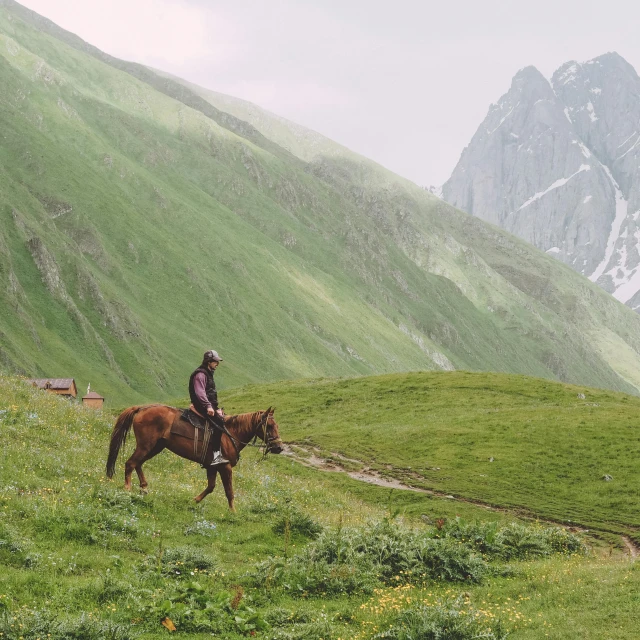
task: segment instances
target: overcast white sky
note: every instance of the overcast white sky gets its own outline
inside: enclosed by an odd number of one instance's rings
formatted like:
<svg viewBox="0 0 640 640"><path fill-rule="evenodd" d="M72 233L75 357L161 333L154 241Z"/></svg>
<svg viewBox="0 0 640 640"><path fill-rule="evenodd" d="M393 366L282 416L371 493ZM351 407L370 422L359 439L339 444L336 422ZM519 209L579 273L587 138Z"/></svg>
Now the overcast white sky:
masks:
<svg viewBox="0 0 640 640"><path fill-rule="evenodd" d="M508 90L512 76L522 66L535 65L548 77L566 60L584 60L615 50L640 69L639 2L615 0L592 2L588 0L437 0L236 0L221 2L214 0L20 0L24 4L110 54L157 67L211 89L244 98L325 135L422 185L440 185L448 178L463 149L486 114L488 106Z"/></svg>

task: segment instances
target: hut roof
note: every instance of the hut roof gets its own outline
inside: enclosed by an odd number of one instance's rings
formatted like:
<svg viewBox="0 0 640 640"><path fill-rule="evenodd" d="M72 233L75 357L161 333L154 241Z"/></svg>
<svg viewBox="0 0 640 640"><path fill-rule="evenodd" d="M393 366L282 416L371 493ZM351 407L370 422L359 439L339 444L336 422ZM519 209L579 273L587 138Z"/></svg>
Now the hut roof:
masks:
<svg viewBox="0 0 640 640"><path fill-rule="evenodd" d="M54 379L31 379L28 381L36 386L41 389L51 388L52 389L70 389L75 383L73 378L58 378Z"/></svg>
<svg viewBox="0 0 640 640"><path fill-rule="evenodd" d="M104 397L95 392L92 391L82 397L83 401L85 399L104 399Z"/></svg>

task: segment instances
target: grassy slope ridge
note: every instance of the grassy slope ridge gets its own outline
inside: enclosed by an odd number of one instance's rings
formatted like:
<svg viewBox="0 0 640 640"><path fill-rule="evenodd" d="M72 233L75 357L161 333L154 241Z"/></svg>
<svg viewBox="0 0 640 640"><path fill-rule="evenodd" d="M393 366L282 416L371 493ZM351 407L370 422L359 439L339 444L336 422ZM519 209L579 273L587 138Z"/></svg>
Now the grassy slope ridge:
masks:
<svg viewBox="0 0 640 640"><path fill-rule="evenodd" d="M359 588L347 595L311 594L274 585L251 586L258 562L295 565L294 556L311 542L295 525L329 527L334 540L352 527L363 529L397 511L414 513L418 518L401 517L391 522L413 527L424 536L430 529L423 521L454 520L458 514L469 522L477 518L503 526L513 520L508 514L486 511L471 504L409 492L393 492L354 481L342 475L309 470L283 456L271 456L259 463L256 452L247 451L235 472L238 514L229 513L220 487L198 507L191 500L204 486L204 473L198 466L165 452L146 465L151 494L127 493L121 489L123 459L118 460L118 482L105 481L104 469L111 418L0 376L0 443L3 451L0 486L0 634L12 640L35 640L39 637L99 639L160 638L169 634L161 625L166 602L189 589L192 580L201 586L190 602L211 607L218 637L238 639L250 635L243 622L253 615L243 607L236 610L215 604L239 596L273 626L259 632L257 637L282 640L371 638L400 611L425 598L429 603L460 598L452 623L464 612L478 612L489 628L501 620L510 637L526 640L544 637L581 640L634 638L640 621L640 563L632 564L616 551L601 554L596 547L588 557L545 557L494 563L495 573L486 575L479 583L430 580L423 591L418 584L411 590L387 588L373 594ZM315 415L314 433L322 433L333 424L332 407L349 399L347 383L318 382L314 385L289 385L287 399L295 411L278 410L280 427L286 439ZM441 391L459 399L458 424L473 387L458 374L440 374L430 378L431 394ZM396 376L368 380L370 415L377 415L376 391L393 389L399 395L422 386L423 378ZM512 396L544 404L570 388L535 380L524 390L521 379L513 375ZM211 628L193 623L197 615L169 602L168 609L180 637L211 638ZM251 411L262 398L259 388L232 397L225 394L225 403ZM334 567L335 585L349 584L349 565ZM497 380L476 375L475 380L501 387ZM613 462L625 466L628 454L622 451ZM556 482L543 464L539 476ZM455 635L462 640L478 637L477 632ZM307 414L294 402L306 397ZM502 468L503 481L514 471L508 466ZM318 408L308 402L333 399ZM498 502L503 488L495 482L496 492ZM272 398L274 392L266 386L263 394ZM349 403L356 412L356 397ZM525 538L522 549L533 543Z"/></svg>
<svg viewBox="0 0 640 640"><path fill-rule="evenodd" d="M517 372L628 391L640 387L640 318L594 285L529 246L442 203L406 181L353 154L320 154L308 162L286 146L282 139L210 104L200 95L141 66L115 60L9 0L2 0L0 15L0 119L3 135L0 146L0 367L30 375L71 375L121 402L178 395L203 348L213 346L225 355L225 384L328 375L355 375L419 369L458 368Z"/></svg>
<svg viewBox="0 0 640 640"><path fill-rule="evenodd" d="M286 425L286 441L321 449L326 457L338 453L418 487L422 487L563 522L578 523L587 527L629 534L640 544L640 516L637 507L640 496L640 473L637 462L640 451L640 399L632 396L514 375L457 372L399 374L341 381L325 380L283 383L229 391L225 396L225 407L232 412L239 406L276 404L281 423ZM605 482L604 475L614 478Z"/></svg>

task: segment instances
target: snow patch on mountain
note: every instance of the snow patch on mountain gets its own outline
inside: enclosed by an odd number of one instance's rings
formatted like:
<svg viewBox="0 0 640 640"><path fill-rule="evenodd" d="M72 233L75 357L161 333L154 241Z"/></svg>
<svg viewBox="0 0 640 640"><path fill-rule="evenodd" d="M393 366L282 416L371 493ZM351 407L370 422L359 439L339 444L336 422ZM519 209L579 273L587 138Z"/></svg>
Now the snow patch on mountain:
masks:
<svg viewBox="0 0 640 640"><path fill-rule="evenodd" d="M626 246L623 245L620 250L620 262L609 271L607 275L611 275L615 290L613 294L616 299L623 303L628 302L640 289L640 268L637 266L631 270L626 267L627 259L627 253ZM636 232L635 236L636 240L640 240L640 232Z"/></svg>
<svg viewBox="0 0 640 640"><path fill-rule="evenodd" d="M508 113L503 117L502 118L499 123L493 130L489 131L487 131L488 135L491 135L501 127L501 126L511 114L514 110L514 109L518 107L520 103L518 102L516 105L512 106Z"/></svg>
<svg viewBox="0 0 640 640"><path fill-rule="evenodd" d="M538 200L551 191L565 185L575 176L584 171L590 171L592 166L584 164L583 163L577 171L568 177L557 180L544 191L536 193L518 208L517 211L521 210Z"/></svg>
<svg viewBox="0 0 640 640"><path fill-rule="evenodd" d="M634 149L635 149L640 141L640 135L637 135L636 140L632 146L615 160L619 160L623 158L628 154Z"/></svg>
<svg viewBox="0 0 640 640"><path fill-rule="evenodd" d="M633 138L633 136L637 135L637 133L639 132L635 131L633 133L620 144L616 147L618 149L623 146Z"/></svg>
<svg viewBox="0 0 640 640"><path fill-rule="evenodd" d="M601 165L614 188L615 194L616 211L607 242L605 253L603 258L589 278L591 281L596 282L602 275L612 257L617 240L620 235L620 231L622 224L627 216L628 204L610 170L605 164Z"/></svg>
<svg viewBox="0 0 640 640"><path fill-rule="evenodd" d="M589 149L582 142L578 142L579 146L585 158L591 158L592 155Z"/></svg>

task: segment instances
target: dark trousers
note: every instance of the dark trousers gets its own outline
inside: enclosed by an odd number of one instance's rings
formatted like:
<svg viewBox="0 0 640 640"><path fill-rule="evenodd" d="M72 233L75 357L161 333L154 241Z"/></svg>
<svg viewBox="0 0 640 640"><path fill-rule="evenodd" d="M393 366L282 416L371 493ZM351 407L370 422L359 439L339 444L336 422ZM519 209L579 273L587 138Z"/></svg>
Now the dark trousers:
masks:
<svg viewBox="0 0 640 640"><path fill-rule="evenodd" d="M224 423L223 419L220 416L216 415L214 416L207 416L209 424L209 428L211 429L211 445L213 451L219 451L221 447L222 427Z"/></svg>

